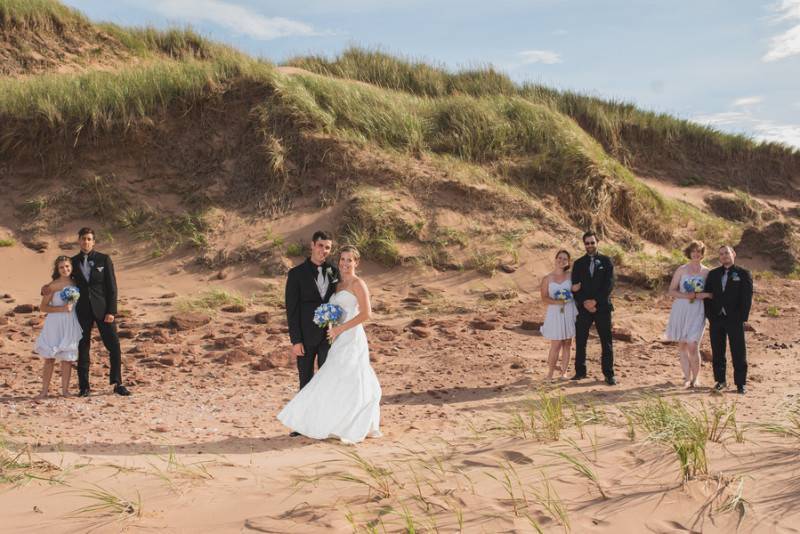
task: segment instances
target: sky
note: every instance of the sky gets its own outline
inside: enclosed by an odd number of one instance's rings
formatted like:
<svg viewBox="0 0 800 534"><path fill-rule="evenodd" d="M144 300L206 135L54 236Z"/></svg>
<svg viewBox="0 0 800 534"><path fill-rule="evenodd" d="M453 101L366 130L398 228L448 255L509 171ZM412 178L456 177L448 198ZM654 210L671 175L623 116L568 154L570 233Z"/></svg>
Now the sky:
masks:
<svg viewBox="0 0 800 534"><path fill-rule="evenodd" d="M159 28L190 25L205 36L278 63L297 55L318 54L333 56L350 46L363 46L456 69L492 64L519 82L532 82L633 103L648 110L671 114L759 140L777 141L800 148L800 0L330 0L61 0L96 20L131 26L151 25Z"/></svg>

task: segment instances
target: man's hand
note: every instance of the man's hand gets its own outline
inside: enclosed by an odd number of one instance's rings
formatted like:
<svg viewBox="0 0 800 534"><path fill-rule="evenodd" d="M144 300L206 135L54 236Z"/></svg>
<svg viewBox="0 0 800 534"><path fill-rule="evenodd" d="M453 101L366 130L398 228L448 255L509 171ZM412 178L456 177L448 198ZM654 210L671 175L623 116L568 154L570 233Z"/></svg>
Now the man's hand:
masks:
<svg viewBox="0 0 800 534"><path fill-rule="evenodd" d="M107 323L113 323L115 319L115 316L111 314L106 314L104 318L104 322Z"/></svg>
<svg viewBox="0 0 800 534"><path fill-rule="evenodd" d="M584 305L586 306L587 304L593 308L596 308L597 303L595 299L588 299L584 301Z"/></svg>
<svg viewBox="0 0 800 534"><path fill-rule="evenodd" d="M596 305L592 304L593 301L589 300L583 302L584 307L588 312L592 313L596 313Z"/></svg>
<svg viewBox="0 0 800 534"><path fill-rule="evenodd" d="M297 343L292 346L291 353L293 356L298 357L304 356L304 348L302 343Z"/></svg>

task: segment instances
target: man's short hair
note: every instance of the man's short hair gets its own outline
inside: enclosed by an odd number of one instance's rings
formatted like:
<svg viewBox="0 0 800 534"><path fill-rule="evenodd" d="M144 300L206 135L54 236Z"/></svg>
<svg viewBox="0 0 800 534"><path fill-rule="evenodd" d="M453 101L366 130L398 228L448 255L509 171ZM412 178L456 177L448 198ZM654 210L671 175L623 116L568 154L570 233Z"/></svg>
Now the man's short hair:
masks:
<svg viewBox="0 0 800 534"><path fill-rule="evenodd" d="M324 240L333 241L332 237L330 233L322 230L318 230L313 234L312 238L312 242L315 243L320 240Z"/></svg>
<svg viewBox="0 0 800 534"><path fill-rule="evenodd" d="M730 250L731 252L735 252L735 250L733 246L728 244L723 244L719 246L718 251L724 248L726 248Z"/></svg>
<svg viewBox="0 0 800 534"><path fill-rule="evenodd" d="M589 230L583 234L582 241L584 241L585 242L588 237L595 237L596 240L599 241L595 232L591 230Z"/></svg>
<svg viewBox="0 0 800 534"><path fill-rule="evenodd" d="M84 227L79 230L78 235L81 239L84 235L91 234L93 238L96 238L96 235L93 229L89 227Z"/></svg>

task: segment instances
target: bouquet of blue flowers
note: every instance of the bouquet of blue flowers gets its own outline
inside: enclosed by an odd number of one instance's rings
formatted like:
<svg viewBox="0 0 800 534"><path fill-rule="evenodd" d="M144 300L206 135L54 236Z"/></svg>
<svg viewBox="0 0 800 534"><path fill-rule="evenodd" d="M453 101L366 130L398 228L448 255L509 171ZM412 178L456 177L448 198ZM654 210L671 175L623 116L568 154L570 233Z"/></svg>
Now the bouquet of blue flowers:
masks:
<svg viewBox="0 0 800 534"><path fill-rule="evenodd" d="M75 287L70 286L65 288L60 292L59 296L63 302L68 303L75 304L79 300L80 296L79 290Z"/></svg>
<svg viewBox="0 0 800 534"><path fill-rule="evenodd" d="M692 294L689 302L694 302L696 294L704 291L704 281L702 277L690 277L683 281L683 288L685 292Z"/></svg>
<svg viewBox="0 0 800 534"><path fill-rule="evenodd" d="M325 329L331 325L337 325L341 320L344 313L343 308L335 304L325 303L317 308L314 313L313 322L321 328Z"/></svg>
<svg viewBox="0 0 800 534"><path fill-rule="evenodd" d="M561 307L560 311L563 315L566 303L573 300L572 292L569 289L563 288L558 290L554 294L554 300L561 301Z"/></svg>

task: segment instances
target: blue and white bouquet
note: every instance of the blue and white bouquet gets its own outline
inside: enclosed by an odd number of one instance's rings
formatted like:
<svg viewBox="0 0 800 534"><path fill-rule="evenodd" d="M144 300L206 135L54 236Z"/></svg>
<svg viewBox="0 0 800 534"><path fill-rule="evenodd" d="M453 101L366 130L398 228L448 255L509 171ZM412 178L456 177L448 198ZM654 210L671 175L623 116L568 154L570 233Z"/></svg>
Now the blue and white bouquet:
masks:
<svg viewBox="0 0 800 534"><path fill-rule="evenodd" d="M337 325L341 320L344 313L343 308L337 305L329 303L324 303L317 308L314 313L313 322L322 329L326 329L331 325Z"/></svg>
<svg viewBox="0 0 800 534"><path fill-rule="evenodd" d="M560 311L563 315L566 303L573 300L573 294L569 289L563 288L558 290L554 294L554 300L561 301L561 307Z"/></svg>
<svg viewBox="0 0 800 534"><path fill-rule="evenodd" d="M63 302L67 303L76 304L80 297L80 291L76 287L70 286L65 288L58 294Z"/></svg>
<svg viewBox="0 0 800 534"><path fill-rule="evenodd" d="M682 287L683 287L684 291L691 294L690 302L694 302L696 294L704 291L704 286L705 282L702 277L690 277L684 280Z"/></svg>

